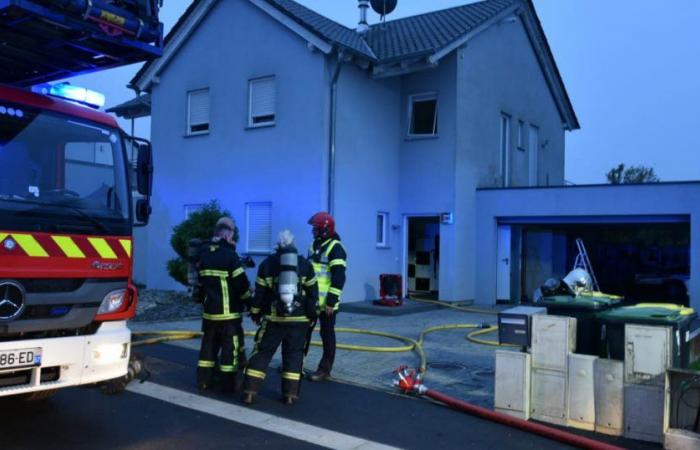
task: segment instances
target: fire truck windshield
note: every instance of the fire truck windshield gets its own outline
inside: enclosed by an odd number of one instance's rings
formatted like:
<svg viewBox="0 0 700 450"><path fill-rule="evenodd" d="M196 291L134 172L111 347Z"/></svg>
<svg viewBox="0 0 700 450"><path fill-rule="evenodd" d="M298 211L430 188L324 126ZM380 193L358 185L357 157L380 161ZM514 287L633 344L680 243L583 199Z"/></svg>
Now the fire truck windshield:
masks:
<svg viewBox="0 0 700 450"><path fill-rule="evenodd" d="M125 155L119 130L79 119L25 107L0 104L0 212L13 229L22 229L109 234L127 234L129 230L130 206Z"/></svg>

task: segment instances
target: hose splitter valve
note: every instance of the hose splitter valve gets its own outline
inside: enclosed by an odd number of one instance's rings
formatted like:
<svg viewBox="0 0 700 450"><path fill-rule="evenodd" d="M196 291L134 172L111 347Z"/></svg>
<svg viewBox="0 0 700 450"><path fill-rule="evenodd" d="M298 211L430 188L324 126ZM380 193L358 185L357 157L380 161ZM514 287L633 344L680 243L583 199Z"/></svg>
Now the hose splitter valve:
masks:
<svg viewBox="0 0 700 450"><path fill-rule="evenodd" d="M404 393L422 395L428 390L422 382L422 374L414 369L409 369L407 365L402 365L393 372L396 376L392 384Z"/></svg>

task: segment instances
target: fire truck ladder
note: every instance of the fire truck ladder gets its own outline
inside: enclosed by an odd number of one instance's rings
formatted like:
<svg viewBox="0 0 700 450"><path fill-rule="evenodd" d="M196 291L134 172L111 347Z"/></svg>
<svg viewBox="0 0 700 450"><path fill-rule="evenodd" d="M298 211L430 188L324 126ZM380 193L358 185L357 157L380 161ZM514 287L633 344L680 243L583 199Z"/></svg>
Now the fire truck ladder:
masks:
<svg viewBox="0 0 700 450"><path fill-rule="evenodd" d="M600 289L591 264L587 252L585 245L581 238L577 238L576 241L575 240L578 251L574 264L574 269L582 269L586 271L590 274L592 282L592 286L594 291L600 291Z"/></svg>

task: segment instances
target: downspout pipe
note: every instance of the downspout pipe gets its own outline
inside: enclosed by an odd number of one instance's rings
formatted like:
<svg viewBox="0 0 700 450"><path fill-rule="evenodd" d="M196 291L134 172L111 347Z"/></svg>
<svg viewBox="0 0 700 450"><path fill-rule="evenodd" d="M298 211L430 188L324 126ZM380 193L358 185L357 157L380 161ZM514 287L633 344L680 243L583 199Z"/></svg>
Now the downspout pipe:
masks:
<svg viewBox="0 0 700 450"><path fill-rule="evenodd" d="M337 128L337 86L343 62L344 53L339 50L336 64L330 86L330 105L329 136L328 191L328 199L327 210L332 216L334 213L335 183L336 144Z"/></svg>

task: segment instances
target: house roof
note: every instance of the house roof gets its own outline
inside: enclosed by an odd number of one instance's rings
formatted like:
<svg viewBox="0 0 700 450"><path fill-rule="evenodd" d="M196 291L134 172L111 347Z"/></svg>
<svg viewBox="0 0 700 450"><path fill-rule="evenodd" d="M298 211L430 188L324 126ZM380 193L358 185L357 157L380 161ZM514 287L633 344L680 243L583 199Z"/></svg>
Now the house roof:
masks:
<svg viewBox="0 0 700 450"><path fill-rule="evenodd" d="M106 109L106 112L115 114L120 117L131 119L150 116L151 110L151 98L150 94L143 94L121 104Z"/></svg>
<svg viewBox="0 0 700 450"><path fill-rule="evenodd" d="M253 4L266 11L294 31L304 30L304 37L315 40L328 48L323 50L327 54L333 49L345 51L376 66L388 66L427 57L429 64L434 64L462 44L473 35L513 13L518 13L526 24L530 38L563 120L568 129L576 129L580 127L560 74L531 0L484 0L474 3L371 25L367 32L361 33L336 22L292 0L248 0ZM193 0L187 10L166 37L164 57L147 62L136 74L129 85L142 89L149 84L142 81L157 72L151 66L157 62L163 68L176 51L168 52L168 44L173 41L172 47L178 47L187 36L182 35L191 33L217 0Z"/></svg>
<svg viewBox="0 0 700 450"><path fill-rule="evenodd" d="M371 25L369 31L363 34L337 23L292 0L265 0L270 4L281 10L291 18L326 40L377 62L386 62L430 54L445 47L512 6L520 4L520 0L487 0L447 9Z"/></svg>

